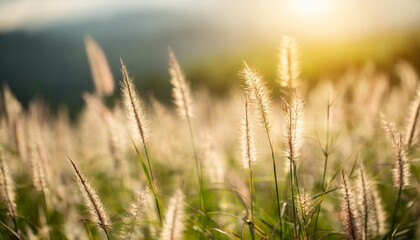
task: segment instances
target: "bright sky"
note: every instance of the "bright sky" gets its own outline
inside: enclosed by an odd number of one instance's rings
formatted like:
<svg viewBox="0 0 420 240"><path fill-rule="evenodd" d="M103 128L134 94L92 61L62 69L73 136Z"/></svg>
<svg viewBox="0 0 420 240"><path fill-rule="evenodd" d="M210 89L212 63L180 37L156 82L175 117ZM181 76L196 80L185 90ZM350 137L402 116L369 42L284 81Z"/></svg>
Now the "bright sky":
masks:
<svg viewBox="0 0 420 240"><path fill-rule="evenodd" d="M328 36L343 37L375 31L382 31L409 28L415 26L420 30L420 1L408 0L393 1L389 0L372 0L368 1L354 0L306 0L284 1L266 1L262 3L251 1L204 1L197 2L188 0L157 0L130 1L92 0L88 1L82 0L24 0L4 1L0 0L0 32L4 32L23 29L34 30L64 23L108 18L129 12L144 11L150 9L164 9L181 12L199 12L203 14L213 14L209 16L216 22L230 21L225 19L216 17L223 12L227 16L237 16L229 19L238 19L249 17L253 27L260 29L267 34L274 29L280 28L296 36L309 36L313 38L320 36ZM196 17L202 17L198 13Z"/></svg>

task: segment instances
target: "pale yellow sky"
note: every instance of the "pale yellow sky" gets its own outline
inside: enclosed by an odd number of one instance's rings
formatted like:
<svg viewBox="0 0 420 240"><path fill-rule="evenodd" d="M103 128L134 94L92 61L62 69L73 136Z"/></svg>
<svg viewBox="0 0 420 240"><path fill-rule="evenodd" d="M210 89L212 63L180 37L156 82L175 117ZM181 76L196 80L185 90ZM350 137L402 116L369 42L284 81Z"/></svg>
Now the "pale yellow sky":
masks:
<svg viewBox="0 0 420 240"><path fill-rule="evenodd" d="M257 29L262 35L275 33L279 30L298 37L313 39L329 37L340 38L346 38L363 34L414 28L420 29L420 1L408 0L393 1L389 0L352 1L348 0L318 0L270 1L257 2L253 1L203 1L175 0L157 1L159 0L134 1L64 0L26 0L0 1L0 32L4 32L23 29L28 30L41 29L49 26L83 21L107 19L129 12L156 10L166 10L188 14L194 12L197 18L206 17L212 18L216 24L224 24L228 21L241 21L247 17L251 28ZM217 16L229 16L228 20Z"/></svg>

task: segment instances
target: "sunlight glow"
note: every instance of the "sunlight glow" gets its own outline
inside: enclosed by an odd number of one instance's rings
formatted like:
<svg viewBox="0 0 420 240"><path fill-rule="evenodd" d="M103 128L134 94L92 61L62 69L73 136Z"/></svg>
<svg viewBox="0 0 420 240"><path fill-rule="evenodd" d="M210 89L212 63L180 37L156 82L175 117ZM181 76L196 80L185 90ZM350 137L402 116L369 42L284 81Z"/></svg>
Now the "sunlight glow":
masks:
<svg viewBox="0 0 420 240"><path fill-rule="evenodd" d="M298 17L303 20L313 20L321 18L325 16L331 15L332 11L333 13L335 3L333 1L329 0L322 1L306 0L300 0L296 1L292 1L291 4L290 8L293 13Z"/></svg>

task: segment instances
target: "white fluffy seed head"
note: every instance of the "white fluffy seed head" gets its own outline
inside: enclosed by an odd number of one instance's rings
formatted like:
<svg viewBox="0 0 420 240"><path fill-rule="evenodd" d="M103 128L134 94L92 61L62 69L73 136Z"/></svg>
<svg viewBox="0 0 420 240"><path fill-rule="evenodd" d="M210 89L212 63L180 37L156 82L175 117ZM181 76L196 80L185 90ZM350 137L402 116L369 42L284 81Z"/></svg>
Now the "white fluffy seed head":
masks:
<svg viewBox="0 0 420 240"><path fill-rule="evenodd" d="M404 140L404 144L408 149L417 144L419 139L417 138L419 138L420 126L419 128L420 122L420 86L419 86L410 105L409 109L409 113L407 117L405 125Z"/></svg>
<svg viewBox="0 0 420 240"><path fill-rule="evenodd" d="M91 219L94 222L101 228L105 230L111 227L111 222L99 197L94 188L89 183L84 175L75 164L71 159L69 159L73 167L77 180L79 187L89 211Z"/></svg>
<svg viewBox="0 0 420 240"><path fill-rule="evenodd" d="M132 137L137 140L141 140L144 143L146 143L148 139L147 124L147 120L143 104L136 90L132 80L130 77L125 65L121 59L122 70L121 68L123 79L121 83L123 102L124 107L126 111L127 117L128 119Z"/></svg>
<svg viewBox="0 0 420 240"><path fill-rule="evenodd" d="M402 135L398 133L394 123L389 120L386 116L382 115L382 123L383 127L387 134L395 153L395 162L393 172L393 182L395 187L405 189L410 183L410 179L411 173L406 151L406 146L403 142Z"/></svg>
<svg viewBox="0 0 420 240"><path fill-rule="evenodd" d="M298 46L296 42L293 38L287 36L283 36L279 52L279 66L278 70L279 78L280 85L285 88L296 88L300 73L299 64L299 57Z"/></svg>
<svg viewBox="0 0 420 240"><path fill-rule="evenodd" d="M28 129L29 131L29 157L31 166L32 174L32 181L34 186L37 191L43 192L47 191L47 177L46 172L50 173L50 170L46 155L46 151L43 140L41 127L38 119L33 115L29 119L28 123L29 125Z"/></svg>
<svg viewBox="0 0 420 240"><path fill-rule="evenodd" d="M12 124L16 119L22 111L22 109L21 105L14 95L13 94L8 86L9 85L4 85L3 88L3 102L5 109L6 117L7 115L7 120L8 124Z"/></svg>
<svg viewBox="0 0 420 240"><path fill-rule="evenodd" d="M33 143L31 147L30 153L30 157L32 173L32 178L33 184L36 190L41 192L42 191L46 192L45 191L47 190L47 186L45 178L45 174L41 164L41 160L37 151L35 144Z"/></svg>
<svg viewBox="0 0 420 240"><path fill-rule="evenodd" d="M8 213L12 218L15 218L16 214L16 208L15 193L14 184L7 164L5 160L5 156L3 152L3 149L0 149L0 191L1 197L4 201L7 207Z"/></svg>
<svg viewBox="0 0 420 240"><path fill-rule="evenodd" d="M342 171L342 202L341 206L340 219L347 239L353 239L351 240L360 239L362 235L360 231L360 221L359 212L357 208L356 199L351 186L347 178L344 174L344 171Z"/></svg>
<svg viewBox="0 0 420 240"><path fill-rule="evenodd" d="M312 213L313 209L311 201L311 197L309 193L307 192L302 188L299 193L297 197L297 203L296 201L299 210L299 214L305 219Z"/></svg>
<svg viewBox="0 0 420 240"><path fill-rule="evenodd" d="M254 164L256 161L256 153L254 141L254 132L253 134L252 126L249 113L248 98L246 98L244 110L244 115L241 122L241 144L242 160L242 164L244 168L248 169L252 169Z"/></svg>
<svg viewBox="0 0 420 240"><path fill-rule="evenodd" d="M183 234L185 226L184 201L185 196L181 190L178 190L175 194L170 200L163 227L160 238L162 240L179 240L183 238Z"/></svg>
<svg viewBox="0 0 420 240"><path fill-rule="evenodd" d="M372 210L372 216L371 220L374 222L369 226L374 226L372 230L372 236L380 236L386 233L387 228L386 219L387 221L387 216L385 211L384 210L381 198L380 198L379 194L375 185L373 185L373 186L369 194L370 194L374 202Z"/></svg>
<svg viewBox="0 0 420 240"><path fill-rule="evenodd" d="M124 128L118 119L117 115L112 122L111 120L108 125L110 138L109 143L110 152L115 162L115 166L118 171L121 168L124 163L124 159L126 152L126 139L124 133Z"/></svg>
<svg viewBox="0 0 420 240"><path fill-rule="evenodd" d="M381 119L382 127L386 133L389 140L392 146L396 149L398 144L398 133L394 123L388 119L385 115L381 113Z"/></svg>
<svg viewBox="0 0 420 240"><path fill-rule="evenodd" d="M186 81L183 73L171 48L168 49L169 55L169 71L171 78L170 82L172 86L172 95L174 103L177 108L178 115L182 117L186 117L190 118L194 116L191 93L190 88Z"/></svg>
<svg viewBox="0 0 420 240"><path fill-rule="evenodd" d="M268 132L271 126L270 121L270 115L271 101L269 92L266 86L263 82L261 76L254 71L245 63L245 67L242 72L242 76L244 80L245 88L248 97L251 103L255 105L258 110L259 114L258 114L261 125L265 128Z"/></svg>
<svg viewBox="0 0 420 240"><path fill-rule="evenodd" d="M85 46L88 59L90 65L91 71L92 76L96 91L99 96L104 96L102 95L108 96L112 95L114 91L114 81L108 62L104 53L98 43L89 36L86 36L84 42L85 40Z"/></svg>
<svg viewBox="0 0 420 240"><path fill-rule="evenodd" d="M404 189L410 185L410 175L411 177L410 169L406 152L405 148L403 146L402 139L401 135L398 139L396 148L395 150L396 154L396 158L395 165L393 171L393 179L394 185L395 187Z"/></svg>
<svg viewBox="0 0 420 240"><path fill-rule="evenodd" d="M355 194L356 194L357 205L359 214L361 221L360 227L364 239L375 239L384 233L385 227L385 222L386 218L381 201L377 192L376 184L372 181L368 175L367 175L363 165L361 163L359 170L360 170L358 174Z"/></svg>
<svg viewBox="0 0 420 240"><path fill-rule="evenodd" d="M143 220L143 216L145 208L145 203L147 196L147 192L145 191L146 192L141 192L137 194L135 201L131 204L127 212L127 215L122 219L123 223L123 225L120 237L123 239L142 239L144 238L141 231L141 221Z"/></svg>
<svg viewBox="0 0 420 240"><path fill-rule="evenodd" d="M303 144L303 134L304 126L303 115L304 103L302 97L297 91L296 94L293 96L291 104L285 104L285 116L284 135L286 144L285 151L286 158L294 162L298 161L301 155L301 151Z"/></svg>
<svg viewBox="0 0 420 240"><path fill-rule="evenodd" d="M210 133L206 132L200 137L199 150L199 156L198 158L202 160L203 165L203 169L207 176L208 182L215 184L223 183L225 176L225 162L223 156L220 151L216 146L215 141Z"/></svg>

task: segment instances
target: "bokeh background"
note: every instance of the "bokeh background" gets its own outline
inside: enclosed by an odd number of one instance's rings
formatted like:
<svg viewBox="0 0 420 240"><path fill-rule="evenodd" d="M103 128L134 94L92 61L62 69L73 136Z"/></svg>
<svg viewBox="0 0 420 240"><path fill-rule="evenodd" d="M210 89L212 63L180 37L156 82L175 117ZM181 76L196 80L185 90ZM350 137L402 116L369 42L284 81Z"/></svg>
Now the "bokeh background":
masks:
<svg viewBox="0 0 420 240"><path fill-rule="evenodd" d="M81 94L86 91L94 91L83 40L88 35L92 36L102 47L109 61L115 81L121 80L119 59L123 58L141 91L155 95L160 101L170 101L170 90L167 54L167 47L171 45L194 89L206 87L214 95L229 94L229 89L240 85L238 74L244 59L261 71L268 81L276 79L278 58L278 47L282 35L290 35L297 39L301 47L302 77L312 85L326 77L333 77L350 68L360 68L368 63L374 63L377 68L390 74L391 80L395 74L394 65L403 59L409 62L418 70L420 65L420 1L328 1L266 1L259 3L252 1L188 1L184 0L160 1L109 1L20 0L16 1L0 1L0 77L1 85L7 84L25 107L31 99L40 98L54 110L63 105L67 105L73 117L83 105Z"/></svg>

